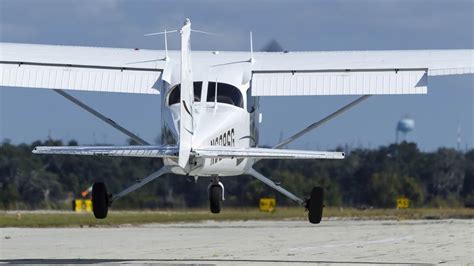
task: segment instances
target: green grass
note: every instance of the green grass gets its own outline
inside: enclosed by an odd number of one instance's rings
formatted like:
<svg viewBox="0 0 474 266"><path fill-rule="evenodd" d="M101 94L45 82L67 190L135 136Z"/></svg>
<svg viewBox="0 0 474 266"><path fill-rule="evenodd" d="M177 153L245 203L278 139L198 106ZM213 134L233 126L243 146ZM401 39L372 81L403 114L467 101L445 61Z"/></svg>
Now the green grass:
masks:
<svg viewBox="0 0 474 266"><path fill-rule="evenodd" d="M218 215L212 214L207 210L151 211L110 211L107 219L99 220L95 219L91 213L55 212L5 212L0 214L0 227L83 227L81 226L93 227L114 226L128 224L134 225L152 223L195 222L209 220L219 221L240 220L281 220L285 219L298 220L303 220L307 219L307 213L300 208L279 208L273 213L269 213L261 212L256 209L225 209ZM451 218L462 219L470 219L474 218L474 209L457 208L429 209L424 208L416 209L397 210L393 209L380 209L360 210L349 208L325 208L324 217L329 218L368 219L402 220L407 219L447 219Z"/></svg>

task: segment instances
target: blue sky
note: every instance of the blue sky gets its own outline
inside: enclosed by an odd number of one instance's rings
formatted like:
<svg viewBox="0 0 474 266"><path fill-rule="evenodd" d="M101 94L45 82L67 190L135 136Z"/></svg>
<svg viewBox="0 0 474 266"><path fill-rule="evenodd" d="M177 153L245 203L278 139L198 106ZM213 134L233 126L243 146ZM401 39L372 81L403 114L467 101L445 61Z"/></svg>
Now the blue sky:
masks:
<svg viewBox="0 0 474 266"><path fill-rule="evenodd" d="M0 0L0 40L9 42L163 49L163 41L159 38L142 37L146 33L179 27L187 16L191 18L194 28L219 33L219 37L193 35L192 45L195 50L248 50L248 32L253 31L255 49L262 47L270 40L275 38L287 50L354 50L474 48L474 1L348 1L199 1L79 1L57 0L32 1L18 0L12 1ZM442 146L456 147L458 125L461 125L462 147L474 147L474 77L468 76L429 78L429 95L405 96L376 96L292 144L292 148L319 149L331 149L338 145L374 147L394 142L396 122L407 114L416 120L416 130L408 136L409 140L416 141L423 150L432 150ZM77 140L82 144L107 143L124 144L126 139L122 134L71 104L60 96L47 90L0 88L0 140L8 138L14 143L28 142L48 137ZM261 99L263 122L261 126L261 143L269 145L277 143L281 136L286 137L350 101L353 97L327 96L323 97L269 97ZM108 115L147 140L154 141L160 132L160 96L74 92L72 94ZM170 37L170 48L178 49L178 37Z"/></svg>

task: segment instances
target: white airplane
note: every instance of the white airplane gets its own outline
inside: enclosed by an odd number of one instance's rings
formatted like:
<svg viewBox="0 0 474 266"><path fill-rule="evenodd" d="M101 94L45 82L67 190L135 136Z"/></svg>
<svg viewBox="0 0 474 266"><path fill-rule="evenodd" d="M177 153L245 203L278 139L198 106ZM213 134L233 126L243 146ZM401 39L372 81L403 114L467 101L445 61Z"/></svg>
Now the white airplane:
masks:
<svg viewBox="0 0 474 266"><path fill-rule="evenodd" d="M92 191L93 211L97 219L105 218L112 202L167 173L197 177L204 176L212 179L208 189L211 213L219 213L224 196L224 187L219 177L226 176L251 175L309 210L308 216L310 223L319 223L322 217L323 205L323 190L319 187L313 188L310 197L305 199L296 196L268 178L253 169L253 165L260 159L344 159L344 153L282 149L288 144L373 95L385 94L427 94L428 76L474 74L474 50L341 51L333 52L253 52L250 34L250 52L191 51L190 41L191 32L201 32L192 29L188 18L180 30L153 34L165 34L172 32L179 32L181 37L181 51L165 51L4 43L0 43L0 86L40 88L52 89L127 135L141 145L122 146L36 147L32 152L36 154L61 154L145 157L162 158L164 164L162 168L117 194L109 194L103 183L94 183ZM291 96L296 95L362 95L357 99L272 148L258 148L258 126L262 119L259 109L259 96ZM162 145L156 146L152 145L67 93L63 90L72 90L152 94L161 94L162 104Z"/></svg>

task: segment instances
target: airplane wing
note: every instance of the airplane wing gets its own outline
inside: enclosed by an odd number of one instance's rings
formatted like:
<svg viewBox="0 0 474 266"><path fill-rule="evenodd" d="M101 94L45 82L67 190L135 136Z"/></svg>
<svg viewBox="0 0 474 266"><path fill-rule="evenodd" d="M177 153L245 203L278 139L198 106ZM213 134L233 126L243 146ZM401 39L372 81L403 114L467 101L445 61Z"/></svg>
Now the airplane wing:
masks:
<svg viewBox="0 0 474 266"><path fill-rule="evenodd" d="M35 154L54 154L77 155L98 155L107 156L130 157L143 157L166 158L178 158L178 147L175 145L163 145L161 146L43 146L35 147L32 152Z"/></svg>
<svg viewBox="0 0 474 266"><path fill-rule="evenodd" d="M57 89L91 91L151 94L159 94L159 83L166 61L160 60L162 51L156 51L133 49L108 48L29 44L7 43L0 43L0 86Z"/></svg>
<svg viewBox="0 0 474 266"><path fill-rule="evenodd" d="M259 96L326 95L364 95L387 94L422 94L427 93L428 77L435 76L470 74L474 73L474 50L396 50L394 51L349 51L315 52L259 53L255 54L255 61L252 67L252 96Z"/></svg>
<svg viewBox="0 0 474 266"><path fill-rule="evenodd" d="M244 158L267 159L344 159L345 154L342 152L311 151L297 150L262 148L242 148L228 147L213 146L209 147L205 147L196 149L192 149L196 157L209 158Z"/></svg>
<svg viewBox="0 0 474 266"><path fill-rule="evenodd" d="M446 50L353 51L269 52L254 53L253 60L249 61L249 52L228 52L214 53L210 51L193 51L194 80L207 80L209 73L207 69L217 66L251 64L241 69L251 69L252 96L330 95L418 94L427 93L428 77L433 76L470 74L474 73L474 50ZM165 51L116 48L86 47L8 43L0 43L0 86L93 91L138 93L145 94L157 94L162 80L167 80L174 85L180 82L178 73L172 74L172 65L165 60ZM179 58L179 53L170 52L171 58Z"/></svg>

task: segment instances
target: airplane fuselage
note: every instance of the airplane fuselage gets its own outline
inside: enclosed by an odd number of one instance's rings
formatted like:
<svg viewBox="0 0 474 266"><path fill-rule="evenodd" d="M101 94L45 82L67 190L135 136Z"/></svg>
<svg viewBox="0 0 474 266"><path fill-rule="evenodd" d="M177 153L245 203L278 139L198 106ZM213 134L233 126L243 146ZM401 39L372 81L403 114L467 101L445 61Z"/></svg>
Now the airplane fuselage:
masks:
<svg viewBox="0 0 474 266"><path fill-rule="evenodd" d="M202 81L195 81L195 99L192 110L194 119L193 146L198 147L205 147L214 146L246 148L256 146L258 142L258 97L252 97L248 91L250 88L249 84L232 84L216 82L209 82L207 91L202 86ZM189 165L185 168L180 167L175 159L164 159L164 164L168 166L174 174L197 176L232 176L244 174L254 163L256 159L247 159L195 158L191 157ZM162 144L176 144L179 138L180 106L175 90L179 85L167 86L162 95Z"/></svg>

